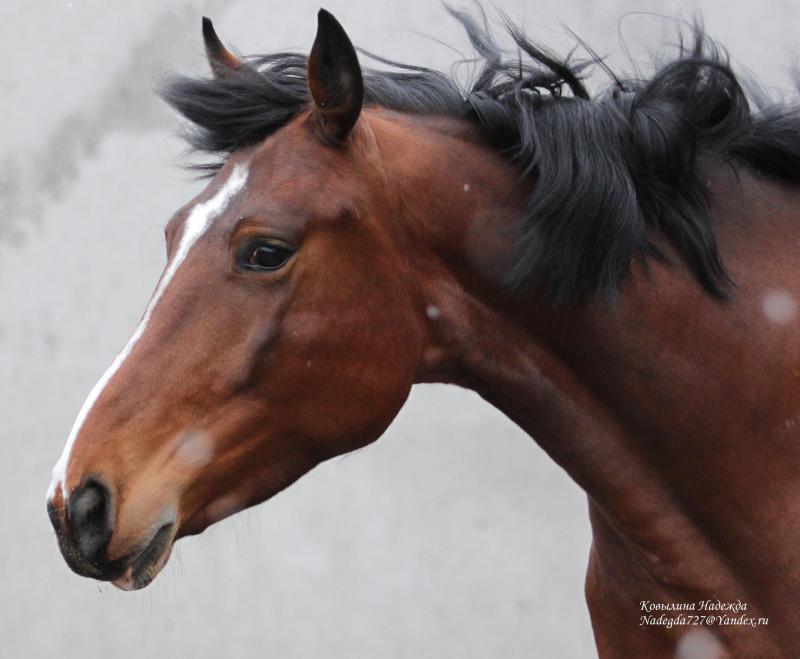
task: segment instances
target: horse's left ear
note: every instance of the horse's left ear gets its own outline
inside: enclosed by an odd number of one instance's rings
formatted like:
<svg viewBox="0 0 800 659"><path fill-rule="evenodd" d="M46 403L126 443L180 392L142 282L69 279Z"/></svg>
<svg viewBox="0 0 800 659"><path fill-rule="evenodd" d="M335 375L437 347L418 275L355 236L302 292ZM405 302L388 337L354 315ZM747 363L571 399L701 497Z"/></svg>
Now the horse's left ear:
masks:
<svg viewBox="0 0 800 659"><path fill-rule="evenodd" d="M203 39L208 60L214 75L217 79L220 79L228 77L244 66L243 62L226 48L216 33L211 20L203 16L202 23Z"/></svg>
<svg viewBox="0 0 800 659"><path fill-rule="evenodd" d="M326 10L320 9L318 16L318 27L316 37L308 61L307 79L310 93L315 105L314 111L319 120L323 132L326 136L335 140L344 140L355 124L360 114L363 102L363 80L356 52L350 40L339 22Z"/></svg>

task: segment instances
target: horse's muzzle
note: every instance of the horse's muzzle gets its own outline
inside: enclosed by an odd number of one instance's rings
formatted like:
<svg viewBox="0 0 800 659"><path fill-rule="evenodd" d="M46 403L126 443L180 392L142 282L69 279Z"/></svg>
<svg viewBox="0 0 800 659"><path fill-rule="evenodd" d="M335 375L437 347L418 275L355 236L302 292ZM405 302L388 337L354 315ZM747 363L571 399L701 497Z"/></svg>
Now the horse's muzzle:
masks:
<svg viewBox="0 0 800 659"><path fill-rule="evenodd" d="M114 580L122 574L127 566L128 561L124 559L109 561L107 553L108 545L113 533L114 503L109 488L98 479L89 479L72 493L65 508L58 509L50 499L47 504L48 515L55 530L61 552L69 567L79 575L102 580Z"/></svg>

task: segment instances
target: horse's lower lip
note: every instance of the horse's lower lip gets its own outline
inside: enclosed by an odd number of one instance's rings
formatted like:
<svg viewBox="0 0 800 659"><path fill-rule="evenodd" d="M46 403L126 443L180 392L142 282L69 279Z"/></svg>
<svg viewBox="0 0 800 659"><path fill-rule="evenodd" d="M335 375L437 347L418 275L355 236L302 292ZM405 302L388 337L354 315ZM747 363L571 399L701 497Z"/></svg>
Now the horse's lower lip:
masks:
<svg viewBox="0 0 800 659"><path fill-rule="evenodd" d="M122 576L111 583L122 590L137 590L145 587L153 580L166 561L174 534L174 523L167 523L160 527L149 543L139 554L135 556Z"/></svg>

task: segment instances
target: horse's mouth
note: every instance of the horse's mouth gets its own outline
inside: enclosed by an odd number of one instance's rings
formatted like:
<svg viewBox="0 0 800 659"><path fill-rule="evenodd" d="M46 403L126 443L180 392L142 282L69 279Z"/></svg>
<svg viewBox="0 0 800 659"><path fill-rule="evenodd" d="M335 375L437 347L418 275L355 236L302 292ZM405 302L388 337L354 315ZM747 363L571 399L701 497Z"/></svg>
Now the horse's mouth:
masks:
<svg viewBox="0 0 800 659"><path fill-rule="evenodd" d="M166 563L170 555L175 533L175 523L167 523L160 527L147 546L132 559L121 577L112 581L113 585L122 590L128 591L141 589L150 584Z"/></svg>

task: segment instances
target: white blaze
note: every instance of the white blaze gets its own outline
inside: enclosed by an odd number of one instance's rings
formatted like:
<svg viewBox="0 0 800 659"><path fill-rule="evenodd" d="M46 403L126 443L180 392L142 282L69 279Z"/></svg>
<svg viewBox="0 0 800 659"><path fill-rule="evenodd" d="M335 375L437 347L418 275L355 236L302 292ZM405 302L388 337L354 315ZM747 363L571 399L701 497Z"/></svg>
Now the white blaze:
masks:
<svg viewBox="0 0 800 659"><path fill-rule="evenodd" d="M53 470L53 476L47 495L48 501L52 498L58 485L61 484L65 501L68 494L66 490L66 473L71 451L76 438L91 409L101 393L132 351L144 333L153 311L180 266L186 258L191 248L208 229L215 218L224 212L230 201L244 186L247 180L247 169L236 165L227 181L210 199L195 206L187 218L176 253L164 272L138 326L122 350L116 357L92 389L80 410L68 437L62 454Z"/></svg>

